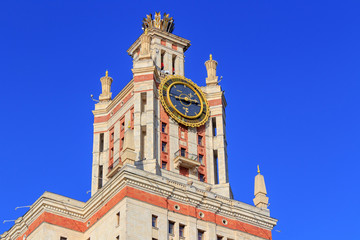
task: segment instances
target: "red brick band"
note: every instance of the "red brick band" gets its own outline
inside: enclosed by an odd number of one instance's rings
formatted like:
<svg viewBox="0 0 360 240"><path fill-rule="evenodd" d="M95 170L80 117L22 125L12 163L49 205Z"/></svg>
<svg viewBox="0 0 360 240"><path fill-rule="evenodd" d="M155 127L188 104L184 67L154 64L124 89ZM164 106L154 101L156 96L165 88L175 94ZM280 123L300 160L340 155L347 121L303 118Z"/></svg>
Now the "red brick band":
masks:
<svg viewBox="0 0 360 240"><path fill-rule="evenodd" d="M84 232L98 221L102 217L124 198L128 197L160 207L185 215L195 217L202 220L215 223L226 228L237 230L251 234L260 237L271 240L272 238L270 230L266 230L255 226L232 219L227 218L208 211L200 210L192 206L183 204L152 194L130 187L125 187L111 199L105 205L86 221L82 222L47 212L42 213L28 228L25 233L27 237L39 226L44 222L80 232ZM174 208L175 204L180 205L180 211ZM199 213L200 211L204 213L204 217L200 219ZM227 219L227 226L222 223L223 219ZM16 239L18 240L22 240L24 235ZM88 226L86 224L90 222Z"/></svg>

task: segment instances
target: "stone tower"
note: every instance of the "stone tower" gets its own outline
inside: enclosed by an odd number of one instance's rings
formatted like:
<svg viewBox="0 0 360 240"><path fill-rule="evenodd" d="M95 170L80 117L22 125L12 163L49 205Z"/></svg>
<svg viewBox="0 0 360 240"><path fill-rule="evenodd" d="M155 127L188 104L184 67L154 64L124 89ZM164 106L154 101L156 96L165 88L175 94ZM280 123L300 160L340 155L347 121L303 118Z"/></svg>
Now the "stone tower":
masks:
<svg viewBox="0 0 360 240"><path fill-rule="evenodd" d="M102 240L106 239L123 240L175 240L194 239L209 240L218 239L225 240L272 239L271 231L278 221L271 217L268 209L264 177L259 173L256 177L254 206L232 199L233 195L229 183L225 115L226 101L216 73L217 63L211 56L205 63L207 79L192 81L184 76L184 54L190 46L190 41L173 34L175 20L167 14L156 13L154 17L149 13L143 21L143 32L127 51L133 61L133 79L113 98L111 88L113 80L106 71L105 76L100 79L102 91L93 111L94 119L91 197L86 203L52 193L46 192L35 202L24 216L18 219L10 230L1 235L1 239L10 240L33 240L37 239L58 240ZM199 87L196 83L203 82L204 86Z"/></svg>

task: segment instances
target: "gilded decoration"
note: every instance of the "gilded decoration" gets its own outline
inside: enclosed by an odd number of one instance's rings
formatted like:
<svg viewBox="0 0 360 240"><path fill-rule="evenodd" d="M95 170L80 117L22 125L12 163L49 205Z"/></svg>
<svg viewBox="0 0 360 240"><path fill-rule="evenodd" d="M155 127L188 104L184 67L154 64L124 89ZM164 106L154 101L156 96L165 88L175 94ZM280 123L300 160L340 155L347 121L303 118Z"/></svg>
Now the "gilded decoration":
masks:
<svg viewBox="0 0 360 240"><path fill-rule="evenodd" d="M143 19L143 25L142 23L143 29L144 31L149 28L156 28L167 32L172 33L174 29L174 21L172 17L169 17L169 14L164 13L163 16L162 20L160 12L156 13L154 19L152 14L146 15L146 18Z"/></svg>
<svg viewBox="0 0 360 240"><path fill-rule="evenodd" d="M206 123L209 117L209 105L204 94L201 90L195 83L181 75L169 75L162 80L159 87L159 94L162 105L167 113L176 121L181 124L190 127L197 127L201 126ZM169 91L175 86L183 86L188 89L193 93L191 97L190 94L183 94L178 90L174 90L180 92L178 95L174 95ZM194 104L193 113L187 109L191 107L186 107ZM178 104L178 106L174 104L174 100L169 99L172 98L177 100L177 102L183 105Z"/></svg>

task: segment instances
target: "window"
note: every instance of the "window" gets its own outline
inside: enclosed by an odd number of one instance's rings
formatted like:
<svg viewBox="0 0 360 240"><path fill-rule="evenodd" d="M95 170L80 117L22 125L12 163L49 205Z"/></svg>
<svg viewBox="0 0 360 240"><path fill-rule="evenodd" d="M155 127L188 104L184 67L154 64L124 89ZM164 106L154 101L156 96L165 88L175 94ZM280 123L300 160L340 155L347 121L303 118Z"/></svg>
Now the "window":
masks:
<svg viewBox="0 0 360 240"><path fill-rule="evenodd" d="M215 184L218 184L219 182L218 167L218 157L217 150L214 150L213 152L214 166L214 170Z"/></svg>
<svg viewBox="0 0 360 240"><path fill-rule="evenodd" d="M175 223L171 221L168 222L169 226L168 233L172 235L174 235L174 229Z"/></svg>
<svg viewBox="0 0 360 240"><path fill-rule="evenodd" d="M162 142L162 152L167 152L166 147L167 147L167 143L166 142Z"/></svg>
<svg viewBox="0 0 360 240"><path fill-rule="evenodd" d="M152 215L152 227L157 228L157 219L158 217L154 215Z"/></svg>
<svg viewBox="0 0 360 240"><path fill-rule="evenodd" d="M204 240L204 236L205 232L201 230L198 230L198 240Z"/></svg>
<svg viewBox="0 0 360 240"><path fill-rule="evenodd" d="M167 162L163 161L161 166L163 170L164 169L167 169Z"/></svg>
<svg viewBox="0 0 360 240"><path fill-rule="evenodd" d="M116 238L116 240L120 240L120 236L119 234Z"/></svg>
<svg viewBox="0 0 360 240"><path fill-rule="evenodd" d="M186 149L185 148L181 148L181 156L185 157L186 155Z"/></svg>
<svg viewBox="0 0 360 240"><path fill-rule="evenodd" d="M118 227L120 224L120 213L119 211L116 215L116 221Z"/></svg>
<svg viewBox="0 0 360 240"><path fill-rule="evenodd" d="M205 177L204 174L200 174L199 172L199 179L202 183L203 182L205 181Z"/></svg>
<svg viewBox="0 0 360 240"><path fill-rule="evenodd" d="M98 174L98 189L101 189L102 188L103 178L103 165L99 165Z"/></svg>
<svg viewBox="0 0 360 240"><path fill-rule="evenodd" d="M164 70L164 59L165 51L162 51L161 56L161 70Z"/></svg>
<svg viewBox="0 0 360 240"><path fill-rule="evenodd" d="M114 140L114 132L112 132L111 135L111 140Z"/></svg>
<svg viewBox="0 0 360 240"><path fill-rule="evenodd" d="M176 55L173 55L172 60L172 75L175 75L175 67L176 59Z"/></svg>
<svg viewBox="0 0 360 240"><path fill-rule="evenodd" d="M166 123L162 123L161 129L162 133L166 133L166 128L167 124Z"/></svg>
<svg viewBox="0 0 360 240"><path fill-rule="evenodd" d="M203 136L198 135L198 144L199 146L203 146Z"/></svg>
<svg viewBox="0 0 360 240"><path fill-rule="evenodd" d="M216 122L216 118L214 118L216 117L212 118L212 122L213 132L213 136L217 136L217 129Z"/></svg>
<svg viewBox="0 0 360 240"><path fill-rule="evenodd" d="M181 238L185 237L185 225L180 224L179 227L179 237L183 237Z"/></svg>
<svg viewBox="0 0 360 240"><path fill-rule="evenodd" d="M104 144L104 133L100 133L100 138L99 143L100 141L99 146L99 152L103 152Z"/></svg>
<svg viewBox="0 0 360 240"><path fill-rule="evenodd" d="M114 148L111 148L110 153L110 157L113 158L114 154Z"/></svg>
<svg viewBox="0 0 360 240"><path fill-rule="evenodd" d="M223 240L223 237L221 236L217 236L217 240Z"/></svg>
<svg viewBox="0 0 360 240"><path fill-rule="evenodd" d="M205 157L201 154L199 154L199 161L202 165L203 163L203 157Z"/></svg>
<svg viewBox="0 0 360 240"><path fill-rule="evenodd" d="M147 103L147 97L146 92L142 92L144 93L141 93L141 112L145 112Z"/></svg>
<svg viewBox="0 0 360 240"><path fill-rule="evenodd" d="M125 122L124 120L121 124L121 130L124 130L125 128Z"/></svg>
<svg viewBox="0 0 360 240"><path fill-rule="evenodd" d="M123 149L124 143L124 138L125 137L121 138L121 149Z"/></svg>
<svg viewBox="0 0 360 240"><path fill-rule="evenodd" d="M60 237L60 240L67 240L67 238L65 237Z"/></svg>

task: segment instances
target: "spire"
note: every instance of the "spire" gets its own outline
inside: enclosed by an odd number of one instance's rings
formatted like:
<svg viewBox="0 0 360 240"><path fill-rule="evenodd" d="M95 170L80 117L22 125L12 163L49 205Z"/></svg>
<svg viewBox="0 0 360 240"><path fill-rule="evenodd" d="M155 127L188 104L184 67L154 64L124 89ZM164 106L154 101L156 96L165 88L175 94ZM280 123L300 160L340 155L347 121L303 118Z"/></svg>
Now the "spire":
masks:
<svg viewBox="0 0 360 240"><path fill-rule="evenodd" d="M206 61L205 64L207 71L206 85L217 85L218 83L218 76L216 76L217 61L213 60L212 55L213 54L210 54L209 58L210 59Z"/></svg>
<svg viewBox="0 0 360 240"><path fill-rule="evenodd" d="M107 101L111 100L112 93L111 92L111 85L113 80L112 78L108 76L108 70L106 70L105 75L100 79L102 87L102 92L99 97L100 102L103 101Z"/></svg>
<svg viewBox="0 0 360 240"><path fill-rule="evenodd" d="M255 206L260 208L264 208L266 209L268 205L268 198L266 195L267 193L264 178L264 176L260 174L260 169L258 164L257 169L258 174L255 177L255 185L254 192L255 198L253 199Z"/></svg>

